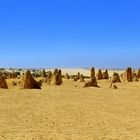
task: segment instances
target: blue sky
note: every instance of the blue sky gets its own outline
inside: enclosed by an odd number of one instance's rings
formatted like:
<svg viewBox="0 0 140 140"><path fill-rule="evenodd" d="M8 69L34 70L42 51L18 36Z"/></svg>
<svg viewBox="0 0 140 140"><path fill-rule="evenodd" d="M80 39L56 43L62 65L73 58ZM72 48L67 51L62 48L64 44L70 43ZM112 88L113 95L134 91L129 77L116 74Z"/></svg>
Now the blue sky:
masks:
<svg viewBox="0 0 140 140"><path fill-rule="evenodd" d="M129 66L136 67L140 67L140 63L139 59L140 55L140 0L1 0L0 5L0 67L91 67L89 66L112 68L116 67L119 68L123 68Z"/></svg>

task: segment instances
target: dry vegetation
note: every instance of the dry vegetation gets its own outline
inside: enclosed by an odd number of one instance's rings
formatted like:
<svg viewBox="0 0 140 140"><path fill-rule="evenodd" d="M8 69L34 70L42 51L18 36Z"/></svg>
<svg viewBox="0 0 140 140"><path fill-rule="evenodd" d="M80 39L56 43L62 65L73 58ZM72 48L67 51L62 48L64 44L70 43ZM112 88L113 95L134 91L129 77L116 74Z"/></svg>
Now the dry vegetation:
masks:
<svg viewBox="0 0 140 140"><path fill-rule="evenodd" d="M82 69L76 70L70 70L62 70L63 74L68 72L67 76L62 79L63 80L62 84L58 86L52 85L51 86L45 82L42 83L42 89L20 89L20 79L6 79L9 89L0 89L0 140L139 140L140 138L140 82L129 82L125 81L119 82L114 84L118 87L117 89L109 88L111 83L110 79L97 80L98 84L101 88L93 87L83 88L84 83L79 80L75 82L73 79L66 78L73 74L77 74L79 70L83 76L90 76L90 71ZM114 71L108 71L109 75L113 75ZM90 81L90 79L84 78L85 82ZM36 82L42 79L40 78L35 78ZM120 74L125 71L115 71ZM105 71L103 75L108 76ZM115 78L113 80L119 75L114 74ZM15 84L13 84L13 80Z"/></svg>

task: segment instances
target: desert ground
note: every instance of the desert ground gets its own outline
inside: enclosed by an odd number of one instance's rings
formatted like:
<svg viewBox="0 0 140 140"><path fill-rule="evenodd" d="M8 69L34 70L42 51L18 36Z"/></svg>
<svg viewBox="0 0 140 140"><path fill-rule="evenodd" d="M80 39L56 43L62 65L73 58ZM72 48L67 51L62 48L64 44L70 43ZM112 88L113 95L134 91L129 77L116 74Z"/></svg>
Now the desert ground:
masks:
<svg viewBox="0 0 140 140"><path fill-rule="evenodd" d="M13 79L7 79L9 89L0 89L0 140L140 140L140 82L126 82L116 83L118 89L109 89L110 84L110 80L99 80L98 84L100 88L93 87L83 88L83 83L78 82L80 81L75 82L71 79L63 79L63 84L60 86L49 86L44 83L41 90L39 89L21 89L17 86L12 86ZM62 69L63 73L76 74L78 71L87 76L90 74L89 70L83 69ZM114 72L113 71L109 71L110 75ZM16 79L17 81L20 79Z"/></svg>

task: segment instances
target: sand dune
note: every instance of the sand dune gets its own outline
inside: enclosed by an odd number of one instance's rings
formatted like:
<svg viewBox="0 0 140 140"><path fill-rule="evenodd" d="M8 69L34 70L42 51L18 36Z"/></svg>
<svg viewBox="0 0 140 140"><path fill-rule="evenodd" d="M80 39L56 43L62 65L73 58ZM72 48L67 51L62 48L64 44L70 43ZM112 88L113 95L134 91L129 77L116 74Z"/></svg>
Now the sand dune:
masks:
<svg viewBox="0 0 140 140"><path fill-rule="evenodd" d="M90 76L90 69L86 68L85 69L81 68L61 68L61 69L63 73L64 74L69 73L67 74L74 75L75 75L79 72L83 74L85 76ZM114 72L122 73L125 71L123 70L108 70L108 71L110 75L110 77L113 73ZM50 71L49 70L53 71L53 69L46 69L46 71ZM97 70L99 69L95 69L95 72L99 71ZM103 71L105 70L104 68Z"/></svg>

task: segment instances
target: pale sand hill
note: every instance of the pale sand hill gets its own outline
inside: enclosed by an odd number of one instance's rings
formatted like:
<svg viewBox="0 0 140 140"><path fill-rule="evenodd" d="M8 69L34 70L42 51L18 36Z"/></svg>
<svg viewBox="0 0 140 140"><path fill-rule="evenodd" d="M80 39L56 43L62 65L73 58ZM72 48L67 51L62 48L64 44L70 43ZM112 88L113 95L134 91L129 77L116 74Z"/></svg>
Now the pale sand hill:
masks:
<svg viewBox="0 0 140 140"><path fill-rule="evenodd" d="M76 68L62 68L61 71L62 69L62 73L63 75L67 73L71 75L75 75L79 72L85 76L90 76L90 69ZM114 72L122 73L125 71L123 70L108 70L110 77L113 73ZM50 71L49 70L53 71L53 69L46 69L46 71ZM95 72L99 71L97 70L99 69L95 69ZM106 69L101 70L103 71Z"/></svg>
<svg viewBox="0 0 140 140"><path fill-rule="evenodd" d="M20 90L19 87L12 87L11 85L12 79L7 80L10 87L8 90L0 89L0 140L139 140L140 138L140 82L124 83L125 82L116 84L119 87L116 90L108 88L110 84L107 80L98 81L98 83L101 88L83 88L83 83L78 82L74 82L71 80L64 80L63 85L61 86L47 86L44 84L41 90Z"/></svg>

